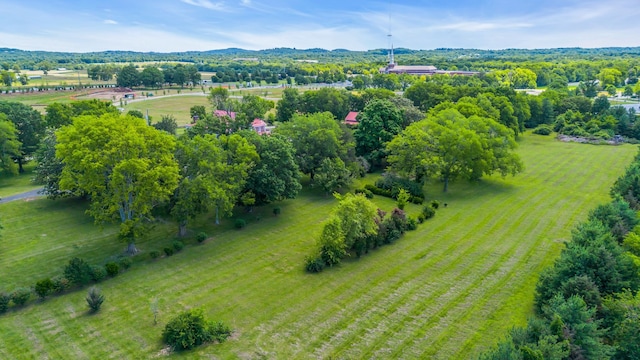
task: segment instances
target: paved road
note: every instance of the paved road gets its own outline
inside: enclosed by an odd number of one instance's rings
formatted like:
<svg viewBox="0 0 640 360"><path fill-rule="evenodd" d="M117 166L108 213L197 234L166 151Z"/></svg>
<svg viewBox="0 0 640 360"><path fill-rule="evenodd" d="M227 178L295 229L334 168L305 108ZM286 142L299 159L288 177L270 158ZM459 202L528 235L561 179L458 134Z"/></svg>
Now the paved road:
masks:
<svg viewBox="0 0 640 360"><path fill-rule="evenodd" d="M43 188L37 189L23 193L15 195L5 197L5 198L0 199L0 204L12 201L31 198L37 197L41 197L45 195L43 195L39 193L39 192L44 189L41 189Z"/></svg>

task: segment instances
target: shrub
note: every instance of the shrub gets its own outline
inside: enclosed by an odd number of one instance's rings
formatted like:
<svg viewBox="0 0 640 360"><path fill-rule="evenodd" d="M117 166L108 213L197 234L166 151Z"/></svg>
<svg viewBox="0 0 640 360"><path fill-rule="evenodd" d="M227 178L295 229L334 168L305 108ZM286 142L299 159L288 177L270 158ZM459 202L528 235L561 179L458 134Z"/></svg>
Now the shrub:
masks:
<svg viewBox="0 0 640 360"><path fill-rule="evenodd" d="M201 232L197 234L196 239L198 243L202 243L203 242L207 239L208 235L204 232Z"/></svg>
<svg viewBox="0 0 640 360"><path fill-rule="evenodd" d="M214 337L214 339L221 343L222 342L223 342L230 336L232 332L231 328L219 320L218 322L214 322L210 323L211 327L211 331Z"/></svg>
<svg viewBox="0 0 640 360"><path fill-rule="evenodd" d="M28 288L17 288L11 295L11 299L16 306L22 306L30 299L31 295L31 290Z"/></svg>
<svg viewBox="0 0 640 360"><path fill-rule="evenodd" d="M404 210L405 207L411 195L408 192L408 191L401 187L398 191L396 198L397 200L397 206L400 210Z"/></svg>
<svg viewBox="0 0 640 360"><path fill-rule="evenodd" d="M424 202L424 198L422 197L411 196L409 199L410 202L417 205L422 205Z"/></svg>
<svg viewBox="0 0 640 360"><path fill-rule="evenodd" d="M373 194L382 196L390 198L392 198L392 193L390 190L386 190L375 186L370 184L366 184L368 185L365 185L365 189L370 191Z"/></svg>
<svg viewBox="0 0 640 360"><path fill-rule="evenodd" d="M52 291L57 294L61 293L70 288L72 284L68 279L63 276L57 276L52 279L53 284L53 288Z"/></svg>
<svg viewBox="0 0 640 360"><path fill-rule="evenodd" d="M407 221L406 228L408 231L412 231L417 229L418 225L418 221L414 218L413 217L409 217Z"/></svg>
<svg viewBox="0 0 640 360"><path fill-rule="evenodd" d="M374 196L373 192L372 192L369 190L364 188L362 189L357 189L355 190L355 194L362 194L368 199L372 199Z"/></svg>
<svg viewBox="0 0 640 360"><path fill-rule="evenodd" d="M274 216L278 216L281 212L281 208L279 207L275 207L273 210L273 212Z"/></svg>
<svg viewBox="0 0 640 360"><path fill-rule="evenodd" d="M120 269L125 270L129 269L133 263L133 260L129 257L121 257L118 262Z"/></svg>
<svg viewBox="0 0 640 360"><path fill-rule="evenodd" d="M438 209L440 204L438 200L432 200L430 204L432 208L436 210Z"/></svg>
<svg viewBox="0 0 640 360"><path fill-rule="evenodd" d="M436 212L434 208L432 206L428 205L423 208L422 215L423 215L425 219L429 219L433 217L434 216Z"/></svg>
<svg viewBox="0 0 640 360"><path fill-rule="evenodd" d="M169 247L165 247L163 250L167 257L168 256L172 256L174 253L174 249Z"/></svg>
<svg viewBox="0 0 640 360"><path fill-rule="evenodd" d="M375 186L382 189L391 191L395 195L399 191L398 189L402 188L409 192L410 195L418 197L423 197L424 193L423 192L422 185L418 183L405 178L402 178L392 174L387 173L382 175L382 177L376 181Z"/></svg>
<svg viewBox="0 0 640 360"><path fill-rule="evenodd" d="M417 220L419 224L425 223L424 222L426 219L425 215L422 212L420 215L419 213Z"/></svg>
<svg viewBox="0 0 640 360"><path fill-rule="evenodd" d="M163 341L177 351L191 349L204 343L216 340L223 342L231 334L231 330L227 326L220 322L214 323L207 321L201 309L194 309L181 313L177 316L167 323L163 332Z"/></svg>
<svg viewBox="0 0 640 360"><path fill-rule="evenodd" d="M241 229L245 227L246 225L246 221L243 219L236 219L234 225L236 229Z"/></svg>
<svg viewBox="0 0 640 360"><path fill-rule="evenodd" d="M156 250L154 250L150 252L150 257L153 259L157 259L160 255L160 251Z"/></svg>
<svg viewBox="0 0 640 360"><path fill-rule="evenodd" d="M0 292L0 315L8 310L9 303L11 299L11 297L9 294L2 292Z"/></svg>
<svg viewBox="0 0 640 360"><path fill-rule="evenodd" d="M540 125L533 130L533 134L544 135L549 135L551 134L553 130L551 126L546 124L541 124L543 125Z"/></svg>
<svg viewBox="0 0 640 360"><path fill-rule="evenodd" d="M83 285L89 283L92 279L92 269L90 265L84 260L76 257L70 260L68 264L64 270L64 276L73 284L79 285Z"/></svg>
<svg viewBox="0 0 640 360"><path fill-rule="evenodd" d="M54 284L52 280L50 278L46 278L46 279L41 280L36 283L34 289L36 294L42 299L46 298L49 294L51 294L54 288Z"/></svg>
<svg viewBox="0 0 640 360"><path fill-rule="evenodd" d="M107 275L107 273L104 267L99 266L95 265L91 265L91 279L95 282L99 282L103 280Z"/></svg>
<svg viewBox="0 0 640 360"><path fill-rule="evenodd" d="M305 268L307 272L314 273L322 272L325 266L325 264L323 260L318 256L308 256L305 260Z"/></svg>
<svg viewBox="0 0 640 360"><path fill-rule="evenodd" d="M114 277L117 275L118 275L120 268L118 264L114 262L110 262L106 264L105 265L105 269L108 276Z"/></svg>
<svg viewBox="0 0 640 360"><path fill-rule="evenodd" d="M105 299L104 295L102 295L99 289L95 287L91 287L88 292L86 299L88 305L91 311L95 313L99 310Z"/></svg>
<svg viewBox="0 0 640 360"><path fill-rule="evenodd" d="M176 253L181 251L184 247L184 243L182 241L178 240L177 240L173 242L172 245L175 250Z"/></svg>

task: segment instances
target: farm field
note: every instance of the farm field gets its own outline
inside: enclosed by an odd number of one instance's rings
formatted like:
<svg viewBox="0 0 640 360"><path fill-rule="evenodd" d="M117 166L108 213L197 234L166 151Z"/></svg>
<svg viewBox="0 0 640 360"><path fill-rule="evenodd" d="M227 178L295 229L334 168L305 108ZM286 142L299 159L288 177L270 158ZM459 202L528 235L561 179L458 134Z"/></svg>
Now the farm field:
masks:
<svg viewBox="0 0 640 360"><path fill-rule="evenodd" d="M440 184L429 184L427 197L449 204L435 216L394 244L315 275L303 272L304 257L312 251L316 237L336 200L305 190L298 199L283 202L280 217L270 215L272 205L236 215L251 220L245 230L233 230L229 219L218 228L212 227L212 214L197 219L194 231L205 230L213 237L202 245L189 244L182 253L156 261L147 260L149 250L160 249L171 241L176 225L158 223L149 239L139 245L142 251L132 269L99 285L107 299L99 314L87 316L84 289L0 316L0 358L98 358L102 359L147 358L162 356L161 331L168 319L185 308L202 307L211 319L221 319L236 331L225 344L207 346L174 356L178 358L258 358L281 359L338 358L466 359L493 344L515 324L524 324L532 308L534 288L538 273L555 259L573 227L596 205L607 201L609 188L637 152L637 146L596 146L557 142L552 138L525 134L521 139L519 152L527 168L518 177L488 177L477 183L458 182L450 185L449 193L443 195ZM83 211L83 204L71 200L55 202L44 200L0 204L3 230L0 242L0 266L3 270L1 288L32 284L41 277L57 275L66 261L75 255L99 264L125 246L115 241L115 227L97 228ZM155 326L149 304L155 298L159 299L159 323ZM373 200L386 211L392 209L393 201L379 197ZM417 213L420 207L410 204L409 213Z"/></svg>
<svg viewBox="0 0 640 360"><path fill-rule="evenodd" d="M174 115L179 126L183 126L191 122L190 113L191 106L200 105L205 106L209 112L210 104L206 96L198 95L171 96L154 98L150 98L143 101L129 103L123 107L127 110L138 110L145 114L147 110L152 119L152 123L160 121L162 115Z"/></svg>

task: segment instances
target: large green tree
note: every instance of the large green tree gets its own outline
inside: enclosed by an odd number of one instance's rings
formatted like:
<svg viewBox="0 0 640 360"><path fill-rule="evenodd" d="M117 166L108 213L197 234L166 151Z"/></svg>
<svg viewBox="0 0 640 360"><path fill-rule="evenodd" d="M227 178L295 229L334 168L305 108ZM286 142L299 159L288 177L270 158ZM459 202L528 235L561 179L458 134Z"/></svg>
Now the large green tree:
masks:
<svg viewBox="0 0 640 360"><path fill-rule="evenodd" d="M60 190L59 182L64 168L64 165L60 159L56 157L56 150L57 138L54 129L48 129L46 135L42 140L40 146L34 155L35 160L37 164L35 170L35 182L43 185L42 193L52 199L72 194L78 192L72 191L64 191Z"/></svg>
<svg viewBox="0 0 640 360"><path fill-rule="evenodd" d="M140 77L141 83L146 87L160 87L164 82L164 75L161 70L154 66L147 67L141 72Z"/></svg>
<svg viewBox="0 0 640 360"><path fill-rule="evenodd" d="M263 118L268 111L274 108L274 102L270 100L267 100L255 95L245 95L240 102L238 108L238 112L236 116L236 126L240 129L248 129L254 119Z"/></svg>
<svg viewBox="0 0 640 360"><path fill-rule="evenodd" d="M294 88L288 88L283 91L282 99L277 103L276 112L276 120L282 122L289 121L298 109L300 98L298 90Z"/></svg>
<svg viewBox="0 0 640 360"><path fill-rule="evenodd" d="M0 101L0 114L5 114L9 120L13 122L18 132L18 140L21 144L20 153L15 159L18 164L19 172L23 172L23 165L38 148L41 138L44 134L45 130L45 124L40 113L35 110L31 107L17 102L12 102Z"/></svg>
<svg viewBox="0 0 640 360"><path fill-rule="evenodd" d="M14 159L20 155L20 148L21 144L18 140L18 136L17 131L13 123L7 119L6 115L0 113L0 170L12 174L16 174L18 169Z"/></svg>
<svg viewBox="0 0 640 360"><path fill-rule="evenodd" d="M227 103L229 99L229 93L228 89L221 87L212 87L209 94L208 98L212 104L214 110L228 110Z"/></svg>
<svg viewBox="0 0 640 360"><path fill-rule="evenodd" d="M302 172L309 175L313 178L322 161L326 158L342 158L348 155L343 140L344 135L342 129L331 113L326 112L304 115L295 114L291 121L282 124L276 128L276 133L281 134L291 142L296 150L296 160Z"/></svg>
<svg viewBox="0 0 640 360"><path fill-rule="evenodd" d="M81 100L68 103L60 103L58 102L48 105L45 110L45 120L47 127L55 129L71 124L74 117L85 115L101 116L106 113L118 114L119 110L110 102L95 99L90 100Z"/></svg>
<svg viewBox="0 0 640 360"><path fill-rule="evenodd" d="M311 113L330 112L338 119L344 119L349 112L350 94L344 90L340 90L333 88L323 88L316 91L307 91L302 94L299 104L299 110L304 113Z"/></svg>
<svg viewBox="0 0 640 360"><path fill-rule="evenodd" d="M117 76L116 85L122 87L134 87L140 85L141 81L141 76L134 64L129 64L118 71Z"/></svg>
<svg viewBox="0 0 640 360"><path fill-rule="evenodd" d="M219 214L227 215L231 212L247 179L249 171L259 159L254 146L237 134L227 136L204 135L191 137L181 136L178 142L176 154L181 174L181 180L173 196L171 213L178 222L180 236L186 235L188 221L199 214L206 212L213 208L216 208L216 224L219 224Z"/></svg>
<svg viewBox="0 0 640 360"><path fill-rule="evenodd" d="M474 116L467 118L455 109L446 109L436 114L432 114L424 120L411 125L389 143L387 149L390 154L388 158L392 170L415 178L421 182L427 177L436 177L443 181L445 193L447 191L449 182L458 178L478 179L484 174L498 172L504 176L508 174L514 175L522 170L523 166L519 156L512 151L517 147L512 132L503 125L491 119Z"/></svg>
<svg viewBox="0 0 640 360"><path fill-rule="evenodd" d="M73 125L63 127L57 133L56 156L63 162L64 167L60 181L60 189L89 194L91 201L88 212L99 223L117 220L121 223L120 237L129 243L128 252L136 253L135 240L140 234L139 230L144 220L150 218L153 207L168 200L178 184L179 176L178 165L174 158L175 141L172 136L148 126L144 120L135 117L106 114L100 117L84 116L75 119Z"/></svg>
<svg viewBox="0 0 640 360"><path fill-rule="evenodd" d="M317 170L313 185L321 188L328 194L341 189L349 185L352 180L352 174L346 167L344 162L339 158L326 158L321 161L320 167Z"/></svg>
<svg viewBox="0 0 640 360"><path fill-rule="evenodd" d="M250 170L244 193L250 193L254 194L256 202L260 204L279 200L295 198L301 189L299 168L295 160L295 149L292 144L283 137L277 134L269 136L261 136L252 131L246 131L242 134L255 146L260 159L256 166Z"/></svg>
<svg viewBox="0 0 640 360"><path fill-rule="evenodd" d="M387 100L382 100L374 99L367 104L362 112L358 116L359 124L354 132L354 136L356 143L356 155L365 157L372 165L380 165L386 154L385 146L390 141L403 129L402 125L404 121L400 112L392 103Z"/></svg>

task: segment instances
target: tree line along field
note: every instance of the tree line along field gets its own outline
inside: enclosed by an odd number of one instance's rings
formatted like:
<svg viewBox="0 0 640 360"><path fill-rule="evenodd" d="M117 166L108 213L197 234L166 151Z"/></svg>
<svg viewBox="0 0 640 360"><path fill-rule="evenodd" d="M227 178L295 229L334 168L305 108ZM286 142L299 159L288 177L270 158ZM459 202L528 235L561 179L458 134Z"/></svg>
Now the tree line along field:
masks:
<svg viewBox="0 0 640 360"><path fill-rule="evenodd" d="M187 308L202 307L209 317L222 320L235 330L233 337L224 343L174 355L183 358L403 358L466 359L494 344L511 326L524 324L532 309L534 289L539 272L553 262L573 228L596 205L607 201L609 188L637 152L636 146L596 146L562 143L549 138L527 134L521 137L519 152L526 170L516 178L487 177L477 183L455 182L446 195L441 192L441 184L427 185L427 197L449 204L435 216L391 246L376 250L361 259L351 259L318 275L305 273L302 265L336 200L306 189L297 199L275 204L282 207L282 215L273 217L270 206L258 208L250 216L241 211L235 215L251 220L244 230L231 229L232 219L215 228L212 214L202 215L192 226L213 236L202 245L190 243L184 251L172 257L150 261L147 252L163 247L176 230L175 222L159 223L147 240L138 244L142 251L131 270L100 285L107 299L100 313L88 316L82 289L0 316L0 358L148 358L162 355L161 335L163 325L174 315ZM0 204L5 233L19 234L14 242L0 241L0 266L4 285L31 284L41 277L58 274L69 257L80 256L92 262L104 261L105 248L115 255L126 245L113 242L114 227L96 228L79 203L44 200ZM159 324L154 326L150 303L156 297L159 301ZM395 206L391 200L376 196L373 201L386 211ZM421 209L415 205L407 205L410 216ZM369 175L363 182L374 182L374 175Z"/></svg>

